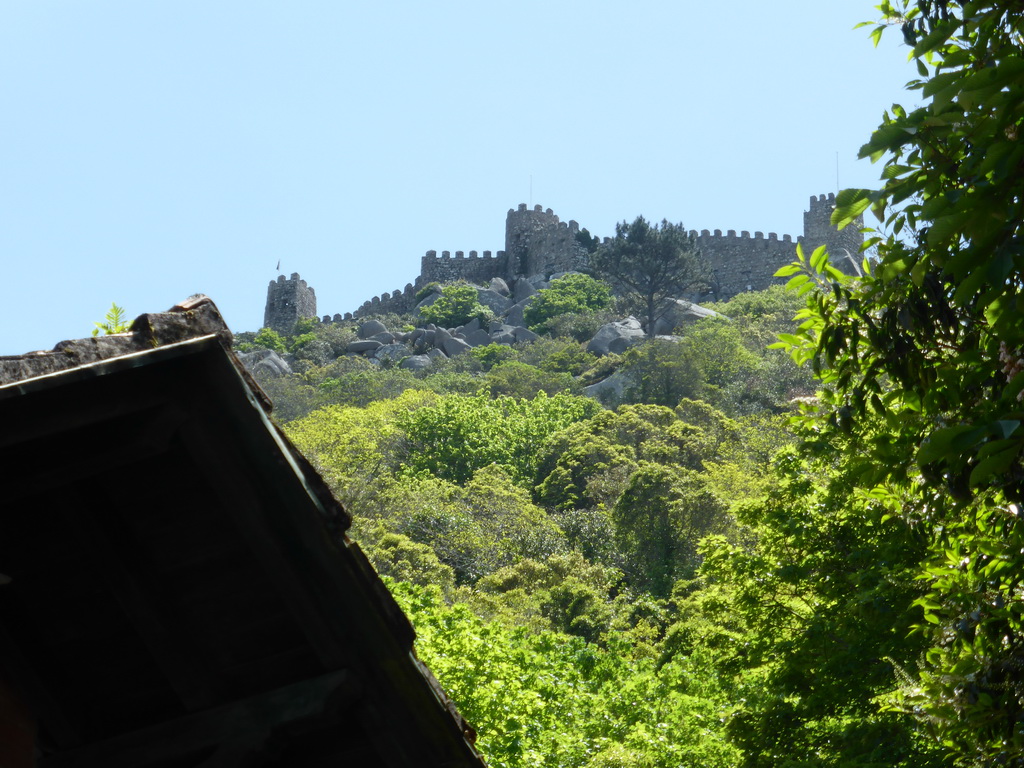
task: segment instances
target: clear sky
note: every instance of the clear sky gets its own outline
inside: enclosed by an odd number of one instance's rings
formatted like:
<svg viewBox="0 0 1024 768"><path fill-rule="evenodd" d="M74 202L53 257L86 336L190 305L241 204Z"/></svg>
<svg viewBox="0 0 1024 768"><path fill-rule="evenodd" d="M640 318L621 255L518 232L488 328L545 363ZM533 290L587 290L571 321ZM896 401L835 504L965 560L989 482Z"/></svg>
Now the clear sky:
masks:
<svg viewBox="0 0 1024 768"><path fill-rule="evenodd" d="M268 281L297 271L316 289L320 315L350 311L375 294L401 288L416 277L425 250L501 250L505 213L519 203L540 204L600 235L611 235L615 222L636 217L682 221L688 228L800 233L809 195L834 191L845 186L876 186L880 168L855 156L892 102L913 103L902 85L915 74L895 33L876 50L857 22L875 18L871 1L795 0L717 4L680 1L379 2L227 0L6 0L0 7L0 251L5 283L0 311L0 354L17 354L88 334L113 300L136 314L163 310L197 291L214 297L234 331L259 329Z"/></svg>

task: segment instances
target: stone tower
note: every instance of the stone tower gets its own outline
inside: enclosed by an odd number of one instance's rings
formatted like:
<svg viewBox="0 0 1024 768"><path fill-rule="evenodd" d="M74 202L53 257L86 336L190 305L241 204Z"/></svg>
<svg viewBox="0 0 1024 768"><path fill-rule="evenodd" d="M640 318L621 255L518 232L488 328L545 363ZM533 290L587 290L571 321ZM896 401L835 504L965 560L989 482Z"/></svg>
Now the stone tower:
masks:
<svg viewBox="0 0 1024 768"><path fill-rule="evenodd" d="M517 277L577 270L586 263L587 251L575 240L580 228L576 221L561 222L550 208L544 210L539 204L529 211L526 204L520 204L517 209L510 209L507 213L505 246L507 278L513 279Z"/></svg>
<svg viewBox="0 0 1024 768"><path fill-rule="evenodd" d="M295 272L287 281L282 274L276 280L269 283L263 325L282 334L290 334L298 318L317 318L317 310L315 291Z"/></svg>
<svg viewBox="0 0 1024 768"><path fill-rule="evenodd" d="M835 194L830 194L810 197L809 209L804 214L804 233L801 244L808 259L815 248L826 244L829 254L830 264L840 270L849 274L854 274L861 263L862 257L860 249L864 241L862 215L842 230L837 230L831 223L831 216L835 206Z"/></svg>

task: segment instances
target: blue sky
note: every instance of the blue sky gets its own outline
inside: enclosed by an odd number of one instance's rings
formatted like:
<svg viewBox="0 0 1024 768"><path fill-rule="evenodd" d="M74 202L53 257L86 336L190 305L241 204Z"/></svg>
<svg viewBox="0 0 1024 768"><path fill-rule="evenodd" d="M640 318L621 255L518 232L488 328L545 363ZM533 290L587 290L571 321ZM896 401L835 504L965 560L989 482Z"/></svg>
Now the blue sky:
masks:
<svg viewBox="0 0 1024 768"><path fill-rule="evenodd" d="M502 249L505 212L519 203L540 204L602 236L636 215L682 222L688 227L800 234L809 195L833 191L844 186L876 186L880 168L854 158L890 104L914 102L902 85L915 74L895 33L876 50L857 22L874 18L871 2L788 0L782 3L608 2L375 2L185 0L136 2L13 0L0 5L0 250L6 285L0 312L0 354L17 354L87 334L114 300L134 314L162 310L198 291L212 296L235 331L259 328L267 284L278 272L298 272L316 289L320 314L350 311L373 295L400 288L415 277L424 251Z"/></svg>

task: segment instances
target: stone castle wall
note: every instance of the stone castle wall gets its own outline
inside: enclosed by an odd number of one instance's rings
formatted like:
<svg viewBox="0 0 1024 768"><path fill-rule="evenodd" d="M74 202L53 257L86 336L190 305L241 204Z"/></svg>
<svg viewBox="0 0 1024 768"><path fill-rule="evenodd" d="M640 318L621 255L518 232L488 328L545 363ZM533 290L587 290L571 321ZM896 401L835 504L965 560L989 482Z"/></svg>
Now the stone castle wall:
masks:
<svg viewBox="0 0 1024 768"><path fill-rule="evenodd" d="M741 292L766 288L774 282L773 274L779 268L793 261L795 257L795 243L789 234L781 237L771 232L766 238L763 232L755 232L752 238L749 231L741 231L739 235L733 230L728 230L724 236L721 230L690 232L701 252L709 263L712 273L711 294L719 301Z"/></svg>
<svg viewBox="0 0 1024 768"><path fill-rule="evenodd" d="M432 282L449 283L461 280L476 283L487 283L491 278L504 275L506 268L506 251L499 251L494 256L491 251L484 251L481 257L477 251L470 251L467 259L463 251L455 251L454 259L449 251L443 251L439 257L436 251L430 250L421 259L421 272L416 282L417 288Z"/></svg>
<svg viewBox="0 0 1024 768"><path fill-rule="evenodd" d="M289 334L298 318L317 318L317 309L315 292L296 272L287 281L282 274L276 280L269 283L263 326L285 334Z"/></svg>
<svg viewBox="0 0 1024 768"><path fill-rule="evenodd" d="M410 312L415 308L415 292L430 282L449 283L461 280L484 285L497 276L513 282L518 277L582 270L588 266L588 253L576 239L580 229L576 221L562 222L550 209L522 204L507 211L505 251L465 252L429 251L421 258L420 275L403 289L386 292L365 302L354 312L324 317L323 322L349 320L374 314ZM808 257L819 245L827 245L835 267L852 274L860 262L860 249L863 239L861 220L839 232L829 221L835 204L834 194L811 196L808 210L804 214L804 235L795 240L789 235L742 231L690 231L710 265L713 276L711 295L717 300L725 300L741 292L764 289L783 280L773 276L778 269L794 261L798 241ZM314 291L294 273L289 281L283 275L269 285L264 325L286 333L298 317L316 317L316 303Z"/></svg>
<svg viewBox="0 0 1024 768"><path fill-rule="evenodd" d="M742 231L738 237L733 229L723 235L721 230L694 232L698 245L711 267L713 275L712 294L716 300L723 300L745 291L762 290L774 284L785 283L787 279L773 277L776 270L795 261L798 242L807 258L819 245L827 245L832 265L848 274L853 274L860 261L860 247L863 242L862 218L840 232L829 223L835 204L835 194L831 194L810 197L809 208L804 214L804 235L794 241L790 235L768 234L767 238L759 231L751 237L749 231Z"/></svg>

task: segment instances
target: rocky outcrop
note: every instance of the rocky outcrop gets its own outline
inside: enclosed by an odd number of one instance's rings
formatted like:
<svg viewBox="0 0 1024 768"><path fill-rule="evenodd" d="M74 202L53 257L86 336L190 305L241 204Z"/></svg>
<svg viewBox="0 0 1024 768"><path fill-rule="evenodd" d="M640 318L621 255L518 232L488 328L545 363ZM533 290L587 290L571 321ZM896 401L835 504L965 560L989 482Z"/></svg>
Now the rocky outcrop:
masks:
<svg viewBox="0 0 1024 768"><path fill-rule="evenodd" d="M265 349L260 349L249 352L237 354L237 358L250 373L266 375L275 377L292 374L289 364L274 351Z"/></svg>
<svg viewBox="0 0 1024 768"><path fill-rule="evenodd" d="M620 354L633 345L641 342L645 335L640 323L635 317L630 316L623 320L609 323L602 326L587 347L587 351L600 356L606 355L610 353Z"/></svg>

